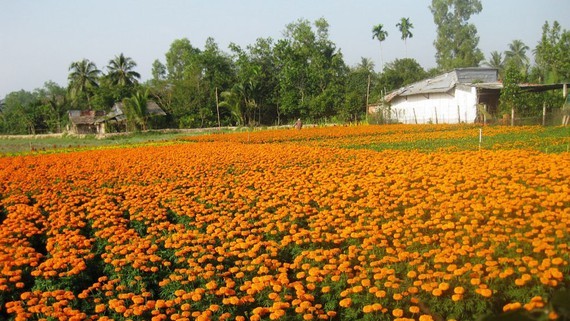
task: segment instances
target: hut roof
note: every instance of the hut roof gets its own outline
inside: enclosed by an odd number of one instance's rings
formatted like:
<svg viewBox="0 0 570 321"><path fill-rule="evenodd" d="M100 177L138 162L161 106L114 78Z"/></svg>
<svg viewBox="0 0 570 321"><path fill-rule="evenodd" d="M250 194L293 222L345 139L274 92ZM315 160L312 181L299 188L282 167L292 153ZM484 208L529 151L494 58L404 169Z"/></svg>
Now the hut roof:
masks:
<svg viewBox="0 0 570 321"><path fill-rule="evenodd" d="M124 112L124 106L122 102L118 102L113 105L111 110L103 117L96 120L96 122L103 122L111 120L119 121L120 122L125 120L126 116ZM167 114L158 106L158 104L153 101L149 101L147 104L147 109L146 114L152 116L163 116Z"/></svg>
<svg viewBox="0 0 570 321"><path fill-rule="evenodd" d="M85 125L89 124L90 125L96 123L97 120L105 115L105 111L83 110L70 110L68 113L70 121L76 125Z"/></svg>

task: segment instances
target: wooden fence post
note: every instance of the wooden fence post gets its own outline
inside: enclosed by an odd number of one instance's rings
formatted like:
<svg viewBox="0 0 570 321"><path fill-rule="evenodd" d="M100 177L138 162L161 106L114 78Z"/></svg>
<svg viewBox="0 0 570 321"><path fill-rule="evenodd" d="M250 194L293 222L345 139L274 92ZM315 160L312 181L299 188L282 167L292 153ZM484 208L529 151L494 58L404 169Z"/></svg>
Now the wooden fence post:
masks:
<svg viewBox="0 0 570 321"><path fill-rule="evenodd" d="M511 126L514 126L514 122L515 112L514 105L511 109Z"/></svg>
<svg viewBox="0 0 570 321"><path fill-rule="evenodd" d="M546 102L543 102L543 106L542 119L542 126L545 126L546 114Z"/></svg>
<svg viewBox="0 0 570 321"><path fill-rule="evenodd" d="M415 108L413 108L414 117L415 123L416 124L418 124L416 113Z"/></svg>
<svg viewBox="0 0 570 321"><path fill-rule="evenodd" d="M434 105L435 115L436 124L438 124L438 120L437 107L435 106Z"/></svg>

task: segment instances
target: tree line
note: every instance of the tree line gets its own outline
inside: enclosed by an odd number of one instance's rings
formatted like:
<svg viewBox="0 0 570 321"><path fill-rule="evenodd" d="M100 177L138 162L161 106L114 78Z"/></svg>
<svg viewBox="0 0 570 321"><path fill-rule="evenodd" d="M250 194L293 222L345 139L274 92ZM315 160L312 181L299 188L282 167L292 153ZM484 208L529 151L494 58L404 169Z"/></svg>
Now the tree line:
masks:
<svg viewBox="0 0 570 321"><path fill-rule="evenodd" d="M299 118L309 121L361 121L365 116L367 104L380 102L385 93L427 77L459 67L487 66L499 69L501 77L507 76L520 82L552 83L570 79L570 57L566 54L570 48L570 32L562 29L558 22L545 22L541 40L533 51L535 64L530 64L530 48L519 40L514 40L504 53L493 51L487 60L478 48L477 28L468 21L471 16L482 11L480 0L433 0L429 7L437 27L437 37L435 41L437 67L427 71L414 59L406 57L383 64L382 43L389 35L383 23L371 27L371 34L380 44L381 70L375 73L371 59L365 57L355 66L347 66L341 51L329 38L329 24L323 17L312 22L301 19L286 25L282 39L260 38L245 47L232 43L228 52L222 51L213 38L208 38L203 48L196 47L186 38L174 40L162 60L156 59L152 66L152 78L143 83L136 69L136 61L122 53L109 60L104 72L88 59L72 62L69 68L68 84L65 88L49 80L43 87L32 92L22 90L8 94L0 106L0 133L29 134L64 131L67 120L67 110L108 110L117 102L125 102L127 117L132 118L133 130L160 127L184 128L199 127L277 125L290 123ZM168 115L152 121L142 116L148 100L155 101ZM413 38L413 22L403 16L396 26L407 49L407 40Z"/></svg>

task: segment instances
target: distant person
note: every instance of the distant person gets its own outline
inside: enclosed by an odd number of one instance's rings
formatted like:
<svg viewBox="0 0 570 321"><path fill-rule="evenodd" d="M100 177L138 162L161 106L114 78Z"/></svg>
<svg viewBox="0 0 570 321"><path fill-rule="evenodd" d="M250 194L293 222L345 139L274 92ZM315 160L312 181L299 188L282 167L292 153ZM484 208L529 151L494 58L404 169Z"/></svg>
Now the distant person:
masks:
<svg viewBox="0 0 570 321"><path fill-rule="evenodd" d="M299 130L302 128L302 122L300 118L298 118L294 126L295 126L296 129Z"/></svg>

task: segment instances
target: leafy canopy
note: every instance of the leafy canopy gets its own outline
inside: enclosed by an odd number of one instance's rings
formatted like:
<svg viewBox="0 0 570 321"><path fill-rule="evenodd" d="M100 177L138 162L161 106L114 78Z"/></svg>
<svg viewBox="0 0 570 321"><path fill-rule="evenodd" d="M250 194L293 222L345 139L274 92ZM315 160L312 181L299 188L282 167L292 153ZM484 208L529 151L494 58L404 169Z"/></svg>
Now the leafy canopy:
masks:
<svg viewBox="0 0 570 321"><path fill-rule="evenodd" d="M434 45L436 49L436 61L440 70L450 70L454 68L478 66L484 58L483 54L478 47L479 38L477 35L477 28L472 24L468 23L469 18L473 15L482 12L482 5L480 0L433 0L430 7L437 29L437 35Z"/></svg>

